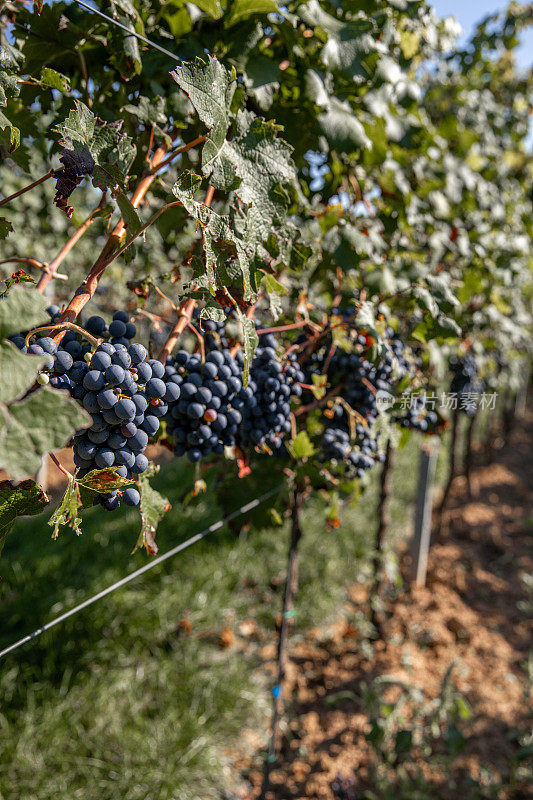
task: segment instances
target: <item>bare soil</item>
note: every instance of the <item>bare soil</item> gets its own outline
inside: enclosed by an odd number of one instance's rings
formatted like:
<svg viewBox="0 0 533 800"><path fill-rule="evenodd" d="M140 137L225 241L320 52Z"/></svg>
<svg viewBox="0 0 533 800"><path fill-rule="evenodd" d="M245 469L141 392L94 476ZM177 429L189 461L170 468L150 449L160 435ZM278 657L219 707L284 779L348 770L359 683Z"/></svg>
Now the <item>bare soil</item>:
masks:
<svg viewBox="0 0 533 800"><path fill-rule="evenodd" d="M516 746L515 730L526 729L531 697L526 669L532 626L527 620L528 594L524 577L533 573L531 513L533 508L532 413L515 430L507 445L498 451L491 466L477 466L472 475L472 496L468 498L465 479L459 477L454 484L446 530L431 548L427 584L423 589L406 586L399 596L390 594L382 620L382 638L374 643L374 655L365 656L357 627L349 621L355 611L369 612L367 590L358 583L349 589L349 600L335 624L327 630L312 630L292 646L286 691L286 713L280 759L273 772L268 800L336 800L331 784L339 775L355 781L354 798L360 789L375 789L376 759L366 736L372 726L361 702L361 685L380 675L389 675L420 687L428 698L437 697L444 674L453 663L454 684L472 707L472 718L462 726L467 743L449 772L420 760L416 767L423 773L432 797L453 800L481 797L522 798L533 797L533 788L519 785L496 795L474 793L472 780L483 784L485 766L495 778L506 776ZM239 761L237 765L249 786L240 797L260 798L263 759L256 741L256 753ZM267 668L274 672L275 646L269 644L263 651Z"/></svg>

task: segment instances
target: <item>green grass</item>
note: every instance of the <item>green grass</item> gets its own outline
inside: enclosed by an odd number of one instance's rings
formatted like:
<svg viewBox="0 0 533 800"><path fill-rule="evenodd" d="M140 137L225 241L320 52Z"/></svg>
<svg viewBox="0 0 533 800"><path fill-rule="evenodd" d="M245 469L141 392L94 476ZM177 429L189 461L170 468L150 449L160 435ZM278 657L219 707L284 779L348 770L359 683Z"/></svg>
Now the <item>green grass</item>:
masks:
<svg viewBox="0 0 533 800"><path fill-rule="evenodd" d="M271 581L285 570L288 535L287 526L262 529L237 537L225 528L36 639L0 662L0 800L172 800L225 797L225 751L245 725L265 726L269 704L269 680L259 667L257 649L221 649L210 635L252 616L271 633L281 604L282 586L273 589ZM20 521L8 539L1 561L2 647L146 562L145 553L130 554L138 528L137 512L121 509L112 515L95 508L87 513L81 539L64 530L57 542L50 541L47 516ZM324 623L336 612L349 584L367 575L374 533L378 469L369 489L355 508L345 509L341 529L326 532L317 502L311 499L305 511L296 628ZM160 526L158 540L161 553L220 518L223 512L209 491L184 511L177 501L191 475L178 461L164 467L154 483L175 504ZM417 472L417 443L414 439L396 457L390 538L392 542L410 525ZM237 505L255 495L243 482L242 497L232 498ZM185 613L191 621L193 631L187 635L178 625Z"/></svg>

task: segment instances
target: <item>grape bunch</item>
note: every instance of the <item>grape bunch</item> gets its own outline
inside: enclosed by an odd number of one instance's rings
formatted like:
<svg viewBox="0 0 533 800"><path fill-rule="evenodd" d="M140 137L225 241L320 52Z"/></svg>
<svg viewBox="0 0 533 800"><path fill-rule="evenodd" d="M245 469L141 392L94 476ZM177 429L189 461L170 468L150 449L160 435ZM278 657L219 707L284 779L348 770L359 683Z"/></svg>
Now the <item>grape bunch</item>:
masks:
<svg viewBox="0 0 533 800"><path fill-rule="evenodd" d="M242 411L248 391L242 385L242 353L233 358L228 348L212 349L207 352L204 364L199 354L191 354L184 350L178 351L174 357L169 357L165 366L164 377L168 401L168 411L166 415L167 432L177 456L185 455L194 463L212 454L223 454L225 446L234 446L238 427L242 420Z"/></svg>
<svg viewBox="0 0 533 800"><path fill-rule="evenodd" d="M405 415L394 418L402 427L424 433L433 434L440 432L445 422L438 412L432 408L433 401L429 401L424 393L419 395L413 395L410 400L410 404Z"/></svg>
<svg viewBox="0 0 533 800"><path fill-rule="evenodd" d="M358 800L359 796L358 792L356 790L356 783L354 778L337 775L331 785L332 792L336 800Z"/></svg>
<svg viewBox="0 0 533 800"><path fill-rule="evenodd" d="M237 441L241 449L256 447L275 452L281 448L285 435L291 432L290 410L291 397L299 397L302 392L301 384L305 378L303 371L299 367L295 353L290 353L283 361L278 357L276 340L273 334L266 334L261 337L261 345L257 348L250 369L250 378L247 388L243 391L244 403L242 413L243 419L238 431Z"/></svg>
<svg viewBox="0 0 533 800"><path fill-rule="evenodd" d="M450 387L450 392L457 395L459 403L459 407L469 416L473 416L476 412L476 402L468 402L468 395L475 395L483 392L484 388L484 383L478 373L478 367L475 356L471 353L467 353L463 358L453 357L450 361L450 367L453 375Z"/></svg>
<svg viewBox="0 0 533 800"><path fill-rule="evenodd" d="M365 472L373 467L377 461L383 460L383 455L379 449L374 427L378 415L375 394L371 387L390 392L392 387L386 379L392 364L384 363L377 367L370 362L362 355L355 352L347 353L338 349L331 360L328 376L334 386L342 386L340 396L345 403L337 403L324 414L325 427L321 450L324 462L333 460L342 464L349 477L362 478ZM348 407L355 412L351 420Z"/></svg>
<svg viewBox="0 0 533 800"><path fill-rule="evenodd" d="M319 456L323 462L330 462L349 477L361 478L375 463L384 459L384 454L380 452L374 427L379 413L376 396L379 391L394 395L396 385L412 368L401 339L389 326L385 332L385 340L389 346L386 352L374 363L367 356L372 344L371 338L365 333L347 325L346 336L352 349L347 351L338 347L332 351L332 338L327 336L322 345L311 352L304 362L307 383L311 382L313 375L327 375L329 385L339 389L333 406L325 409L323 416L324 430ZM348 324L353 317L354 309L349 308L344 311L336 307L333 312Z"/></svg>
<svg viewBox="0 0 533 800"><path fill-rule="evenodd" d="M74 462L78 470L77 476L82 478L92 470L115 467L119 476L129 479L147 470L148 460L144 454L149 440L159 430L159 421L168 411L167 399L174 396L163 380L166 368L158 361L147 358L148 353L142 344L130 342L136 332L127 312L117 311L109 328L101 317L90 317L86 326L97 336L110 335L111 341L103 341L94 348L73 331L67 331L59 346L49 336L41 336L28 346L27 353L48 356L48 362L38 378L38 382L69 391L72 396L92 417L91 427L74 434ZM138 490L130 486L120 492L98 494L96 500L108 511L118 507L121 498L128 505L138 505L140 498ZM24 347L24 335L13 336L14 344ZM50 306L49 315L54 322L59 310Z"/></svg>

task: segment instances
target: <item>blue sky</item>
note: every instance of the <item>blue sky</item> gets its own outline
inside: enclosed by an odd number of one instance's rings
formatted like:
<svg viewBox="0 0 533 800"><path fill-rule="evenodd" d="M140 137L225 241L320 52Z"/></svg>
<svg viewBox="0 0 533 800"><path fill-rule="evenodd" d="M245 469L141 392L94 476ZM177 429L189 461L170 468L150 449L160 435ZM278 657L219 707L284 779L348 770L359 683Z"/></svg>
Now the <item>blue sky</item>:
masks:
<svg viewBox="0 0 533 800"><path fill-rule="evenodd" d="M496 0L428 0L440 17L452 15L458 20L467 36L471 33L476 23L489 14L502 9L506 7L507 3ZM524 67L531 66L533 59L533 29L529 29L523 36L523 42L518 52L519 61Z"/></svg>

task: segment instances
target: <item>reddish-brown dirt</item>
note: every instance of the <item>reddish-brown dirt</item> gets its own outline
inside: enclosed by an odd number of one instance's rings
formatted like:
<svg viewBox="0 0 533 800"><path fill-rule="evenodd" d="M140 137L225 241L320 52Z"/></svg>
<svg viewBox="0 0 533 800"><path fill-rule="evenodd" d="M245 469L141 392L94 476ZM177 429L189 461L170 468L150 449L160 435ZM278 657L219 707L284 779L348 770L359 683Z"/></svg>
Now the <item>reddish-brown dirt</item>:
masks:
<svg viewBox="0 0 533 800"><path fill-rule="evenodd" d="M453 684L471 705L472 717L460 726L467 740L464 749L447 769L419 757L413 768L420 770L431 792L423 797L469 800L476 797L523 798L532 796L519 781L513 790L501 789L486 795L472 788L472 780L483 784L486 767L496 781L508 774L510 761L516 749L512 732L527 729L527 707L531 698L525 666L532 633L527 620L527 588L524 577L533 573L531 542L531 515L533 492L533 465L531 457L533 418L531 414L516 429L508 445L499 451L491 465L476 468L472 476L472 497L468 499L464 479L458 478L453 487L447 529L431 549L427 585L423 588L407 588L387 604L382 620L382 638L374 643L373 655L363 650L357 628L350 620L350 614L368 610L365 586L352 586L344 612L329 630L313 630L292 647L286 691L286 716L280 759L273 772L268 800L336 800L331 785L338 774L355 780L354 798L362 789L376 789L376 758L365 736L371 729L368 712L361 701L362 681L368 685L376 676L389 675L420 687L428 699L437 697L445 673L453 663ZM251 786L241 797L260 797L262 762L257 752L237 765Z"/></svg>

